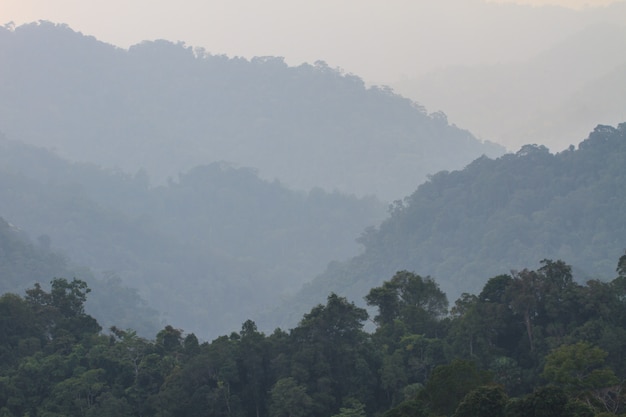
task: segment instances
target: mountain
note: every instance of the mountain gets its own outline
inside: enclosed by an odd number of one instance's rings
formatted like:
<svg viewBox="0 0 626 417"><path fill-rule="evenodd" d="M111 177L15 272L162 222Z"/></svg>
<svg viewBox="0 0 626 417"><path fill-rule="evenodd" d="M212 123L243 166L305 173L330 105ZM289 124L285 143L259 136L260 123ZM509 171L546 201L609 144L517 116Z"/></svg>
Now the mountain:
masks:
<svg viewBox="0 0 626 417"><path fill-rule="evenodd" d="M123 285L120 279L114 276L103 278L96 278L90 270L70 264L66 257L51 248L51 238L45 234L38 238L36 244L32 243L24 231L0 217L0 277L0 294L11 293L22 295L27 288L31 288L38 282L45 289L54 277L70 279L76 277L88 282L92 295L86 305L86 310L97 318L104 328L115 325L121 328L134 328L142 335L151 336L158 330L160 324L156 311L148 307L135 290Z"/></svg>
<svg viewBox="0 0 626 417"><path fill-rule="evenodd" d="M358 198L316 188L308 192L294 191L276 181L270 182L259 178L253 169L235 167L222 163L197 166L165 185L150 187L145 173L130 175L97 167L90 164L71 163L47 150L0 138L0 213L30 236L39 237L76 263L90 267L97 277L118 279L121 285L137 289L140 296L153 308L160 312L159 321L194 331L199 336L208 338L236 328L247 319L275 305L323 270L330 260L348 258L358 253L360 247L354 240L364 228L379 223L385 217L386 205L371 197Z"/></svg>
<svg viewBox="0 0 626 417"><path fill-rule="evenodd" d="M580 138L598 123L615 124L625 119L626 99L623 80L626 76L626 57L618 52L626 49L626 21L616 19L611 22L596 21L528 58L485 65L446 67L415 78L410 78L391 84L396 91L408 97L418 98L426 107L445 110L448 116L480 137L498 141L515 150L524 144L539 142L557 150L567 149L573 138ZM626 4L614 4L616 15L625 16Z"/></svg>
<svg viewBox="0 0 626 417"><path fill-rule="evenodd" d="M570 262L579 279L610 277L615 273L614 260L623 255L626 247L626 220L623 215L626 206L626 122L616 128L600 125L576 148L553 154L544 146L526 145L514 154L507 154L495 160L482 156L460 171L443 171L433 176L402 202L397 202L390 215L380 226L366 230L359 240L366 247L363 253L345 262L334 262L291 300L277 315L287 317L291 311L297 318L298 306L303 311L321 301L331 291L360 303L369 289L380 284L400 270L414 271L423 276L432 275L452 302L463 292L476 293L485 285L485 278L536 265L545 258Z"/></svg>
<svg viewBox="0 0 626 417"><path fill-rule="evenodd" d="M375 195L390 202L407 194L428 175L443 169L459 169L482 154L497 156L505 151L499 145L480 142L467 131L450 124L442 113L428 114L423 107L382 87L367 87L359 77L331 68L322 61L290 68L280 57L257 57L250 60L212 55L205 50L163 40L147 41L124 50L73 31L68 26L39 22L14 28L8 25L0 29L0 62L11 62L0 71L0 129L11 138L52 149L70 160L88 162L132 173L143 167L155 184L162 184L195 166L220 161L257 168L262 179L278 179L290 187L307 190L316 187L359 195Z"/></svg>

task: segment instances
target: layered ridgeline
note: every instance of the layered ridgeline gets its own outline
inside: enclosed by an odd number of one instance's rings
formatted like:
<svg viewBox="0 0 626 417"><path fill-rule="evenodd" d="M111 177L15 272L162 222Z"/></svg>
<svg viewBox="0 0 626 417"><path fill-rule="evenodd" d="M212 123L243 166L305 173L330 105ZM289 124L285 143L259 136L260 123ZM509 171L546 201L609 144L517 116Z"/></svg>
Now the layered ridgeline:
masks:
<svg viewBox="0 0 626 417"><path fill-rule="evenodd" d="M541 259L569 259L579 281L591 277L611 277L615 269L614 260L624 253L626 240L626 122L617 127L599 126L577 147L553 155L544 146L526 145L514 154L508 154L497 159L479 158L461 171L441 172L433 176L402 202L396 202L389 218L378 227L369 229L359 238L365 249L362 254L346 262L330 264L326 271L307 286L277 315L282 317L295 310L296 321L299 307L301 312L321 301L331 290L362 304L368 290L399 270L409 270L435 278L450 300L454 300L463 292L477 292L484 284L485 278L538 264Z"/></svg>
<svg viewBox="0 0 626 417"><path fill-rule="evenodd" d="M162 313L159 319L178 327L192 330L201 337L211 337L238 327L245 320L272 306L323 270L330 260L346 259L357 254L360 249L355 239L364 228L381 223L387 207L372 197L360 198L314 189L308 192L295 192L278 183L261 180L252 169L234 168L221 162L196 167L163 186L150 187L145 173L131 176L98 168L87 164L70 163L46 150L6 139L0 139L0 214L19 227L33 239L64 253L75 263L89 267L99 276L120 278L124 285L136 288L149 305ZM51 267L47 276L41 268L37 279L44 282L63 272ZM33 281L25 274L23 289ZM78 274L77 278L86 280L91 287L91 280Z"/></svg>
<svg viewBox="0 0 626 417"><path fill-rule="evenodd" d="M592 126L599 124L616 124L626 119L626 55L606 52L626 50L626 3L615 2L612 6L615 22L586 20L588 27L568 36L563 32L564 39L553 45L544 43L541 52L527 59L518 59L513 62L479 66L459 66L443 68L415 79L402 81L392 85L400 94L417 99L430 109L444 109L450 118L479 136L497 139L514 149L541 138L542 143L549 143L552 150L559 151L566 149L574 138L583 138Z"/></svg>
<svg viewBox="0 0 626 417"><path fill-rule="evenodd" d="M197 165L222 160L256 168L263 179L278 179L295 188L308 189L318 186L330 191L335 189L359 195L376 195L388 202L406 195L429 175L443 169L458 169L483 154L494 156L502 154L504 149L492 143L481 143L468 132L450 124L442 113L429 115L421 106L382 87L366 87L360 78L331 68L323 62L290 67L279 57L259 57L250 60L211 55L206 51L164 41L144 42L125 50L103 43L62 26L42 22L16 27L0 27L0 62L7 63L0 73L0 129L11 138L54 149L71 160L89 162L134 173L143 166L152 179L161 182Z"/></svg>
<svg viewBox="0 0 626 417"><path fill-rule="evenodd" d="M86 305L86 311L96 317L102 326L106 328L114 325L124 328L135 328L140 334L151 335L162 325L155 310L148 307L135 290L123 285L120 279L114 276L103 278L96 278L90 270L73 265L63 256L51 248L51 241L48 235L41 235L34 244L22 230L0 217L0 278L0 294L11 293L18 294L38 283L45 289L49 288L48 284L55 278L65 277L69 278L78 277L88 281L93 293Z"/></svg>

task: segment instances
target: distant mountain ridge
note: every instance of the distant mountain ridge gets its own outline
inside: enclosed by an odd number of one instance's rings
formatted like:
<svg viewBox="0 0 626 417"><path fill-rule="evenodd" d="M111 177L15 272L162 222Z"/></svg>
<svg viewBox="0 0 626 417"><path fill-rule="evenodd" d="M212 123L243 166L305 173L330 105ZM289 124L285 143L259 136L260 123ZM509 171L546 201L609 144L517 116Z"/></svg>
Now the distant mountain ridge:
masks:
<svg viewBox="0 0 626 417"><path fill-rule="evenodd" d="M618 51L626 50L626 20L611 22L596 21L565 39L528 59L485 66L457 66L444 68L416 78L409 78L392 84L395 90L405 96L420 99L423 104L434 110L443 108L450 117L480 137L498 141L514 151L524 144L539 142L558 152L568 147L572 138L582 137L597 124L616 124L626 119L626 56ZM615 12L625 16L626 6L615 4Z"/></svg>
<svg viewBox="0 0 626 417"><path fill-rule="evenodd" d="M0 61L12 63L0 71L0 129L11 138L49 148L74 161L90 162L132 173L144 167L151 178L160 183L197 165L220 161L257 168L262 178L277 179L292 187L306 190L316 187L361 195L376 195L388 201L403 197L428 175L443 169L458 169L481 155L498 156L505 150L496 144L479 142L467 131L450 124L441 113L428 115L421 106L382 87L366 88L361 78L329 68L323 61L290 68L278 57L260 57L249 60L211 55L205 51L161 40L141 43L126 51L73 31L66 26L42 22L13 28L0 28Z"/></svg>
<svg viewBox="0 0 626 417"><path fill-rule="evenodd" d="M402 202L396 204L389 218L378 227L367 229L360 239L365 248L364 252L348 261L331 263L326 271L301 290L276 316L292 317L321 301L331 291L362 304L369 289L401 270L409 270L424 276L431 275L453 302L462 292L476 293L492 276L510 272L510 268L522 269L539 263L544 258L559 259L572 264L577 279L584 280L592 278L611 279L615 272L614 260L625 253L626 245L626 122L616 127L599 125L578 147L552 155L545 146L527 145L515 154L507 154L497 159L479 158L462 170L436 174Z"/></svg>
<svg viewBox="0 0 626 417"><path fill-rule="evenodd" d="M131 175L99 168L89 164L70 163L47 150L0 138L0 213L34 239L39 237L56 251L60 251L74 263L92 268L96 280L89 271L76 272L61 270L61 274L77 274L89 284L111 281L111 291L123 287L135 288L148 305L160 313L154 320L195 331L199 336L209 338L238 327L246 320L271 307L323 270L331 259L345 259L359 252L355 238L366 226L378 224L385 217L386 205L373 198L358 198L316 189L306 192L295 192L278 183L261 180L253 170L217 163L195 167L164 186L150 187L145 174ZM13 274L11 279L18 283L3 289L13 291L33 283L30 274ZM46 263L38 269L38 279L47 282L57 273L53 263ZM132 298L133 292L126 296L115 297L120 301ZM36 261L27 261L27 265L38 265Z"/></svg>

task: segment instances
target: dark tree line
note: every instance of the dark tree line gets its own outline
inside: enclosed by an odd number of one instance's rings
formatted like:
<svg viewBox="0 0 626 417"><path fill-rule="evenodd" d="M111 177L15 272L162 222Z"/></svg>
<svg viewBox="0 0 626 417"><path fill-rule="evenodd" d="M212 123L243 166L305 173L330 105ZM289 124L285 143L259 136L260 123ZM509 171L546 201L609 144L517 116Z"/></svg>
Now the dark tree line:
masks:
<svg viewBox="0 0 626 417"><path fill-rule="evenodd" d="M53 279L49 291L36 283L23 297L8 292L0 297L0 416L226 416L277 417L356 416L593 416L618 415L626 411L623 390L626 366L626 254L619 259L616 278L608 282L593 280L581 285L573 280L570 266L561 261L544 260L538 270L524 270L488 279L479 295L465 293L449 308L447 298L433 279L402 270L365 296L368 305L376 310L373 333L363 330L370 316L367 311L332 293L324 304L315 307L290 331L277 329L269 336L259 331L252 320L245 321L240 330L205 343L175 327L165 326L152 341L138 336L134 331L112 327L105 333L83 307L90 290L82 280Z"/></svg>

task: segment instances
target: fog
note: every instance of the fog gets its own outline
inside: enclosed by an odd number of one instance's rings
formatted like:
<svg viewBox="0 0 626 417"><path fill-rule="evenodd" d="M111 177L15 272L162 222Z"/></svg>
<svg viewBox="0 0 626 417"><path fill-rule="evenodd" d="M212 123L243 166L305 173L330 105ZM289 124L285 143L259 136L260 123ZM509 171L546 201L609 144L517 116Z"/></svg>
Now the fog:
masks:
<svg viewBox="0 0 626 417"><path fill-rule="evenodd" d="M120 5L115 2L3 2L0 22L14 21L0 28L0 62L11 63L0 68L0 130L8 138L53 150L68 166L77 161L104 167L92 182L86 174L48 172L32 174L41 161L1 167L7 185L0 215L19 225L34 238L45 235L74 261L101 271L112 270L135 288L157 275L165 281L176 274L189 285L202 275L216 298L230 290L225 281L250 289L272 276L284 292L269 294L264 302L296 289L322 271L329 261L345 259L362 249L353 240L368 226L375 226L385 217L385 204L408 196L432 174L461 169L482 155L497 157L505 151L498 143L514 151L526 143L539 143L557 151L580 143L597 124L616 125L626 119L626 59L625 2L579 8L472 1L297 3L280 0L271 2L142 2ZM175 311L177 299L168 299L168 286L142 296ZM226 184L213 194L201 187L223 177ZM181 323L206 313L180 311ZM248 317L231 316L225 327ZM194 216L180 214L191 205ZM25 24L42 18L49 23ZM270 217L259 221L259 210ZM243 215L232 207L249 209ZM241 177L250 183L241 189Z"/></svg>
<svg viewBox="0 0 626 417"><path fill-rule="evenodd" d="M384 2L369 0L299 2L276 0L270 2L238 1L129 2L103 1L84 2L68 0L54 2L5 0L0 13L0 23L13 21L16 25L41 19L70 25L74 29L124 48L145 40L166 39L204 48L211 53L250 58L257 56L281 56L291 66L323 60L331 66L359 76L368 83L389 85L432 111L441 110L454 122L482 138L500 143L515 151L534 134L549 148L559 150L569 146L571 135L578 140L591 130L598 116L605 116L597 122L615 124L623 117L623 104L618 97L591 116L580 118L580 89L591 89L613 70L606 62L599 62L600 70L584 76L575 84L548 92L551 96L547 103L529 108L530 101L516 92L502 97L502 89L489 82L492 77L508 77L513 83L519 71L536 62L538 55L546 53L591 27L610 25L623 28L626 23L626 3L606 1L526 1L521 3L469 0L447 0L434 2L402 0ZM583 57L571 57L552 73L535 68L540 73L527 80L534 94L541 91L537 86L550 85ZM608 53L624 46L626 37L618 35L592 42L594 48ZM467 70L485 74L481 79L466 75ZM528 124L550 125L543 129L529 129ZM494 74L493 65L504 65ZM449 76L450 68L458 68Z"/></svg>
<svg viewBox="0 0 626 417"><path fill-rule="evenodd" d="M206 0L156 1L0 0L0 415L111 416L200 415L282 417L429 415L470 416L487 409L495 415L625 415L626 276L626 2L566 0L336 0Z"/></svg>
<svg viewBox="0 0 626 417"><path fill-rule="evenodd" d="M130 2L108 1L83 2L72 0L51 2L30 0L4 0L0 22L25 23L41 19L70 25L74 29L122 47L127 47L143 40L166 39L204 47L212 53L222 53L232 56L284 56L289 63L313 62L320 59L363 77L368 82L390 83L402 76L422 74L443 66L462 64L475 65L524 59L594 22L611 19L625 23L626 17L605 7L576 10L564 7L533 7L473 0L445 0L436 2L396 0L386 2L346 0L339 3L326 0L314 2L295 2L287 0L264 2L241 0L227 2L213 1L152 2L144 0ZM581 2L560 2L574 7ZM588 2L584 3L602 5L607 1ZM623 11L618 2L613 8Z"/></svg>

